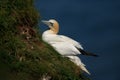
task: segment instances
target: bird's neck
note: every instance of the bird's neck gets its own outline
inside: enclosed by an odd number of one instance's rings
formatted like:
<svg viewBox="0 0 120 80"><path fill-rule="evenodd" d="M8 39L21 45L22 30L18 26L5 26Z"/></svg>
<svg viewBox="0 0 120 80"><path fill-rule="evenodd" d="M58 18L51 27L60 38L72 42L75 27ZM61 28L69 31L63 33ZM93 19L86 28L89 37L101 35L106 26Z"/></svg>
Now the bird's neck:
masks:
<svg viewBox="0 0 120 80"><path fill-rule="evenodd" d="M54 33L52 34L58 34L59 30L57 29L51 28L50 31Z"/></svg>
<svg viewBox="0 0 120 80"><path fill-rule="evenodd" d="M50 30L45 31L44 34L48 34L46 35L51 34L55 34L56 35L55 31L54 31L50 29Z"/></svg>
<svg viewBox="0 0 120 80"><path fill-rule="evenodd" d="M54 24L53 28L52 26L50 30L53 31L54 34L58 34L59 30L59 24Z"/></svg>

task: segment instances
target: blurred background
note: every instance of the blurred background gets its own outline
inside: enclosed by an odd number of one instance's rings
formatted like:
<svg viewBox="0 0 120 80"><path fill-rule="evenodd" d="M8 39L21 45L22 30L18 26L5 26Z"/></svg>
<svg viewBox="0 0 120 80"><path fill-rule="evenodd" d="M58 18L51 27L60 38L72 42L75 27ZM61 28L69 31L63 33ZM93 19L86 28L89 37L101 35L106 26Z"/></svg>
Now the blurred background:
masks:
<svg viewBox="0 0 120 80"><path fill-rule="evenodd" d="M120 80L120 73L119 75L120 67L120 22L120 0L35 0L35 6L40 13L42 19L44 20L55 19L59 22L60 26L60 30L59 34L62 34L70 37L76 40L81 43L86 51L89 51L99 55L99 57L97 58L92 57L80 56L81 57L84 64L86 64L87 69L91 72L91 75L89 77L93 80ZM40 22L39 21L40 30L42 32L49 28Z"/></svg>

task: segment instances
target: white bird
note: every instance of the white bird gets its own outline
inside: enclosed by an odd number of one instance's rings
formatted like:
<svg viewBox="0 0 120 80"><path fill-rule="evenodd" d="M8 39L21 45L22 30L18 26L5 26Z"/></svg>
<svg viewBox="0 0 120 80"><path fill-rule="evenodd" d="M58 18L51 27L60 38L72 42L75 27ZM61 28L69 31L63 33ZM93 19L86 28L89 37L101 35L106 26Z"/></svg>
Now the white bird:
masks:
<svg viewBox="0 0 120 80"><path fill-rule="evenodd" d="M86 69L84 64L82 63L80 59L77 55L81 54L83 55L94 56L98 56L96 55L95 54L84 51L83 48L80 43L66 36L62 35L58 35L59 29L59 25L57 21L53 19L48 20L50 21L42 21L43 23L47 25L50 29L44 32L43 31L42 38L46 43L47 43L51 45L56 51L62 55L62 56L67 57L74 63L78 66L84 71L89 74L90 74L88 70Z"/></svg>

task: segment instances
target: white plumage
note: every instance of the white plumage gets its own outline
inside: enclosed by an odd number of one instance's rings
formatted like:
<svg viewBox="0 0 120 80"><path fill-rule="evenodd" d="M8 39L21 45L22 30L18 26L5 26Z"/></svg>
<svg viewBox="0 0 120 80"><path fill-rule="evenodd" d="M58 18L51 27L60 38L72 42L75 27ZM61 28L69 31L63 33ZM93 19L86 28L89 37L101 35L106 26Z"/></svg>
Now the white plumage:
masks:
<svg viewBox="0 0 120 80"><path fill-rule="evenodd" d="M90 74L90 72L85 68L85 64L83 64L78 56L68 56L66 57L70 58L71 61L81 68L81 70L85 71L86 73Z"/></svg>
<svg viewBox="0 0 120 80"><path fill-rule="evenodd" d="M74 63L78 66L84 71L89 74L90 74L88 70L86 69L84 64L82 63L80 59L77 55L81 54L86 55L88 55L97 56L91 53L85 53L87 52L83 51L83 48L80 43L68 37L63 35L59 35L57 34L59 31L59 25L57 21L52 19L48 21L41 21L44 23L49 26L50 29L46 31L42 34L42 39L53 47L56 51L62 55L62 56L67 57Z"/></svg>
<svg viewBox="0 0 120 80"><path fill-rule="evenodd" d="M73 55L82 54L79 52L80 51L76 49L75 46L79 46L77 47L82 48L82 46L78 43L75 41L74 41L71 39L65 36L53 34L48 33L48 36L45 31L45 35L43 32L43 40L48 43L56 49L60 54L64 56L67 55Z"/></svg>

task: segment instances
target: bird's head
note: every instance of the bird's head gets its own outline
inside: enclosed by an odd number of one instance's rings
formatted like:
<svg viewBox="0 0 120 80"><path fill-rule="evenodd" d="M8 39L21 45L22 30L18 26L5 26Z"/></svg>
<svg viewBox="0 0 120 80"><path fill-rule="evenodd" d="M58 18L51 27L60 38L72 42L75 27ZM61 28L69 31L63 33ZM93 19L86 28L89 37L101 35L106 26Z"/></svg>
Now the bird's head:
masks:
<svg viewBox="0 0 120 80"><path fill-rule="evenodd" d="M43 23L47 25L50 29L51 30L56 34L59 32L59 24L56 20L52 19L51 19L47 21L46 20L42 20Z"/></svg>

